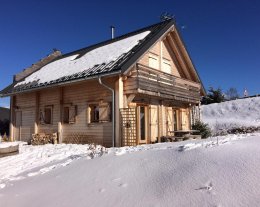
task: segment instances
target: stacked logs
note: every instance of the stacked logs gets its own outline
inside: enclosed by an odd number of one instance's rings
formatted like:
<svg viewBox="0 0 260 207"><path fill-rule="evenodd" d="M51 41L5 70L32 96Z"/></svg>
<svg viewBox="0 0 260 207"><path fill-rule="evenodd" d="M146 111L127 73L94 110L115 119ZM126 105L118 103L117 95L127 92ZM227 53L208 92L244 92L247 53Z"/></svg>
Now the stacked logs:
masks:
<svg viewBox="0 0 260 207"><path fill-rule="evenodd" d="M38 145L53 144L57 144L58 140L57 133L50 134L46 134L42 133L40 134L32 134L31 144L34 145Z"/></svg>

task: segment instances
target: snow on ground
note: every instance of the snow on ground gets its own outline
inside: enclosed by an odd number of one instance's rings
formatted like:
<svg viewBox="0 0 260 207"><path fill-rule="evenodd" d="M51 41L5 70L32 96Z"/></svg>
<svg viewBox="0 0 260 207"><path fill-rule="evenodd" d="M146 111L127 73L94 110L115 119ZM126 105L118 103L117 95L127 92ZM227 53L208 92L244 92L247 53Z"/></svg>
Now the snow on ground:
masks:
<svg viewBox="0 0 260 207"><path fill-rule="evenodd" d="M13 146L17 146L20 142L1 142L1 139L0 142L0 149L3 148L5 148Z"/></svg>
<svg viewBox="0 0 260 207"><path fill-rule="evenodd" d="M28 145L21 141L19 148L19 154L11 156L0 158L0 189L8 185L9 181L25 179L27 177L31 177L39 174L43 174L53 169L68 165L74 160L79 158L84 157L91 159L97 156L101 156L104 150L104 148L100 146L95 147L92 145L67 145L63 144L59 145L54 145L50 144L41 146L36 146ZM0 143L0 148L8 146L14 143Z"/></svg>
<svg viewBox="0 0 260 207"><path fill-rule="evenodd" d="M51 145L35 147L25 145L21 146L22 154L7 158L0 158L1 173L0 178L5 177L6 187L0 189L0 200L1 206L72 206L174 206L259 206L260 198L260 155L260 134L231 135L206 139L172 143L164 143L131 147L113 148L106 151L99 149L92 148L91 152L97 152L97 156L90 156L89 145ZM25 177L19 180L9 178ZM70 159L69 164L65 164ZM72 159L75 157L80 159Z"/></svg>
<svg viewBox="0 0 260 207"><path fill-rule="evenodd" d="M241 99L207 105L203 105L201 109L202 113L202 120L210 125L211 128L216 131L219 129L229 129L234 127L243 126L260 126L260 97L256 97L252 98Z"/></svg>

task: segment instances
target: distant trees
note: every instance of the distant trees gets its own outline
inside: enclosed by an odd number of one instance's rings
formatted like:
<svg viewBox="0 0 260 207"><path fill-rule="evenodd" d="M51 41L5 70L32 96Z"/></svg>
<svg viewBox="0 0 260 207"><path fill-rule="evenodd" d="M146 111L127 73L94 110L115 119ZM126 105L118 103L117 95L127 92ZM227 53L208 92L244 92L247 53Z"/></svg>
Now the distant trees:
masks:
<svg viewBox="0 0 260 207"><path fill-rule="evenodd" d="M234 100L240 97L239 96L239 95L236 88L232 87L230 88L226 91L226 99L229 100Z"/></svg>
<svg viewBox="0 0 260 207"><path fill-rule="evenodd" d="M203 97L201 101L201 104L206 105L206 104L217 103L223 102L225 99L225 97L223 93L221 88L214 89L213 87L210 87L206 96Z"/></svg>
<svg viewBox="0 0 260 207"><path fill-rule="evenodd" d="M9 134L9 122L10 124L9 120L5 119L6 120L1 121L3 120L0 120L0 135L4 135L6 133L8 136Z"/></svg>

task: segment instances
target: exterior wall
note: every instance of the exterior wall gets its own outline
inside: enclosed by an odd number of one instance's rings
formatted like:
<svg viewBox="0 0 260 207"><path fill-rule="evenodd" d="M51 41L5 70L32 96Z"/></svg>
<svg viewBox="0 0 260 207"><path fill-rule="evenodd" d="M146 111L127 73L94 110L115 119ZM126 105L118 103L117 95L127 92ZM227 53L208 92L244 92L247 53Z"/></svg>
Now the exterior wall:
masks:
<svg viewBox="0 0 260 207"><path fill-rule="evenodd" d="M159 70L162 70L162 66L163 62L164 59L170 62L171 66L171 74L177 76L177 77L181 77L179 72L176 66L175 61L176 60L173 60L168 50L164 41L159 41L140 59L138 63L143 64L141 65L149 66L149 57L150 55L154 55L158 56L159 66Z"/></svg>
<svg viewBox="0 0 260 207"><path fill-rule="evenodd" d="M87 123L87 108L89 103L102 101L107 102L112 101L112 95L110 91L99 84L97 80L94 81L91 81L80 84L75 85L67 86L63 88L63 100L64 104L68 104L72 103L72 104L77 106L77 115L75 124L62 124L62 136L64 137L68 136L73 133L80 132L84 132L93 137L98 143L102 143L106 146L112 146L112 122L102 123Z"/></svg>
<svg viewBox="0 0 260 207"><path fill-rule="evenodd" d="M14 113L15 120L14 121L14 136L15 140L28 141L31 139L31 134L35 133L34 132L35 111L36 104L35 100L36 94L34 93L27 93L25 94L16 96L16 105ZM18 123L17 117L20 112L21 114L21 124ZM16 125L21 125L21 128Z"/></svg>
<svg viewBox="0 0 260 207"><path fill-rule="evenodd" d="M59 94L59 88L55 88L53 89L49 89L43 90L39 92L39 108L40 110L44 110L44 107L47 106L51 106L52 108L52 124L38 124L38 132L41 133L54 133L58 131L58 123L60 119L60 114L59 109L60 111Z"/></svg>
<svg viewBox="0 0 260 207"><path fill-rule="evenodd" d="M82 133L87 134L88 137L92 137L92 142L100 143L108 147L112 146L112 122L96 123L88 123L87 107L89 103L110 102L112 101L112 96L111 91L100 85L96 79L78 84L69 85L62 88L54 88L41 90L37 92L26 93L15 96L15 106L14 113L19 112L22 114L21 123L21 127L17 127L14 119L14 137L17 141L21 137L21 141L30 141L32 133L53 133L60 132L61 137L65 137L77 133ZM71 104L77 106L76 122L72 124L68 124L62 123L62 113L63 105L67 104ZM40 123L40 111L44 109L47 106L52 108L52 124L46 124ZM115 78L113 79L103 81L107 84L113 86L115 82Z"/></svg>

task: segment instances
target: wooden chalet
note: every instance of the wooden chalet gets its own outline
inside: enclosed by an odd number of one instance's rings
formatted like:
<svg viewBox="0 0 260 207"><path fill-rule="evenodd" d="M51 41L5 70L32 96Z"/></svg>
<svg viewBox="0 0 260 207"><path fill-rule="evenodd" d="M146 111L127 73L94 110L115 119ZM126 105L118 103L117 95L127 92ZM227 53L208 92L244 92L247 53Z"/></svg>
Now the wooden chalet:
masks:
<svg viewBox="0 0 260 207"><path fill-rule="evenodd" d="M30 141L32 134L44 134L57 133L59 143L88 143L93 142L107 147L116 146L125 146L159 142L163 136L167 136L172 130L186 130L191 128L192 116L192 107L199 104L201 96L205 94L202 83L173 20L167 20L110 40L63 55L57 51L14 76L14 82L0 92L1 97L11 96L11 120L10 131L12 140Z"/></svg>

